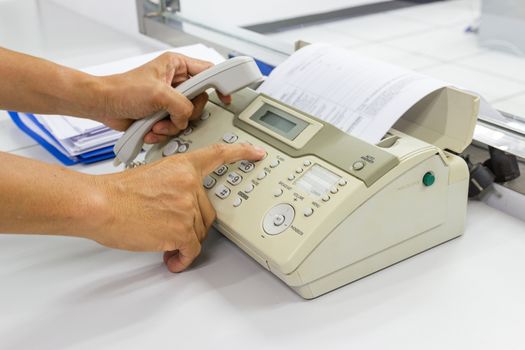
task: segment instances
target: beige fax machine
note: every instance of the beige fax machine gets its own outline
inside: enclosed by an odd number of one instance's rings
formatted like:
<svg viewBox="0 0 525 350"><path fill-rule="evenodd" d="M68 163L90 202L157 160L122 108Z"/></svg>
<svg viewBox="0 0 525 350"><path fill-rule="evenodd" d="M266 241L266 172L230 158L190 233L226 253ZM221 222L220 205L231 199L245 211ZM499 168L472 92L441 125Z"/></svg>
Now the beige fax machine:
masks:
<svg viewBox="0 0 525 350"><path fill-rule="evenodd" d="M242 161L232 164L225 164L206 177L203 184L217 212L216 228L265 268L273 273L304 298L314 298L458 236L464 232L469 174L464 160L448 151L461 152L471 141L479 104L478 98L450 88L442 89L430 95L407 112L378 144L370 144L343 132L329 124L246 87L234 94L232 105L222 105L216 96L212 97L201 118L178 136L149 150L145 158L148 163L167 156L197 149L217 142L230 143L247 142L264 147L268 155L259 162Z"/></svg>

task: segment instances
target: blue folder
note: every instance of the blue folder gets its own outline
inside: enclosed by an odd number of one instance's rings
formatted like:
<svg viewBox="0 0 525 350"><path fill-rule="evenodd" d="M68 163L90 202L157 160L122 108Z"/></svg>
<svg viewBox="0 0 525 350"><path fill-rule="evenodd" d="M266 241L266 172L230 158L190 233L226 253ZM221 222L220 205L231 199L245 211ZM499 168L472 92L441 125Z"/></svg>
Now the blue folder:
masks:
<svg viewBox="0 0 525 350"><path fill-rule="evenodd" d="M32 138L43 147L63 164L69 166L80 163L89 164L108 159L114 158L113 146L109 146L88 152L75 156L69 156L65 150L60 145L56 138L42 125L38 121L33 114L25 114L29 122L24 122L18 112L8 111L9 115L17 127Z"/></svg>

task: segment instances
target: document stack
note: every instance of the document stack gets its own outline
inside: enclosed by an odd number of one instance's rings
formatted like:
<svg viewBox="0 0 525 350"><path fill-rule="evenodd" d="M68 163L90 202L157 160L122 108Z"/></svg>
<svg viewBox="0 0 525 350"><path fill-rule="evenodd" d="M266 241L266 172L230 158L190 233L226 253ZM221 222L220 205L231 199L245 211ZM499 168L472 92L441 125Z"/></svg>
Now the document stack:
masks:
<svg viewBox="0 0 525 350"><path fill-rule="evenodd" d="M114 157L113 146L122 134L121 132L111 129L100 123L86 119L64 116L49 116L26 114L13 112L9 112L12 119L19 128L30 136L52 154L65 165L71 165L79 163L91 163Z"/></svg>

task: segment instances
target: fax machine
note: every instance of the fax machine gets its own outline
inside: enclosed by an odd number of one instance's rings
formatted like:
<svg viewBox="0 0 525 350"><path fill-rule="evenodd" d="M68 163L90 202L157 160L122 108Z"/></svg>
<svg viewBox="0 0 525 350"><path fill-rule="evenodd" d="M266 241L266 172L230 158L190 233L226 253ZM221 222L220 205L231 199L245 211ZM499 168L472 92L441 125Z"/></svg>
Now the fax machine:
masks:
<svg viewBox="0 0 525 350"><path fill-rule="evenodd" d="M407 112L378 144L370 144L343 132L333 126L249 88L244 88L233 95L233 104L223 105L216 95L211 97L201 118L178 136L149 150L145 158L148 163L177 153L190 151L218 142L228 143L247 142L264 147L268 155L259 162L242 161L232 164L225 164L206 177L203 184L217 213L216 228L265 268L274 274L305 299L314 298L458 236L464 232L469 174L465 161L455 154L461 152L471 141L479 104L478 98L451 88L446 88L431 94Z"/></svg>

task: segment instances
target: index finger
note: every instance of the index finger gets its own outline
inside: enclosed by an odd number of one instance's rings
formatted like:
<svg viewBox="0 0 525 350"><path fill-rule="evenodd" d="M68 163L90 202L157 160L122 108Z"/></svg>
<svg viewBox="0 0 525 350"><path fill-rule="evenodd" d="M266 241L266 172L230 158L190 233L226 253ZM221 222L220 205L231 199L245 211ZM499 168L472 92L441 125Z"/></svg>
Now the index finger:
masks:
<svg viewBox="0 0 525 350"><path fill-rule="evenodd" d="M232 163L241 160L247 160L256 161L262 159L266 153L264 149L259 147L248 144L238 143L240 144L214 144L202 149L197 150L188 154L194 166L199 170L202 177L206 176L219 166L228 163Z"/></svg>

